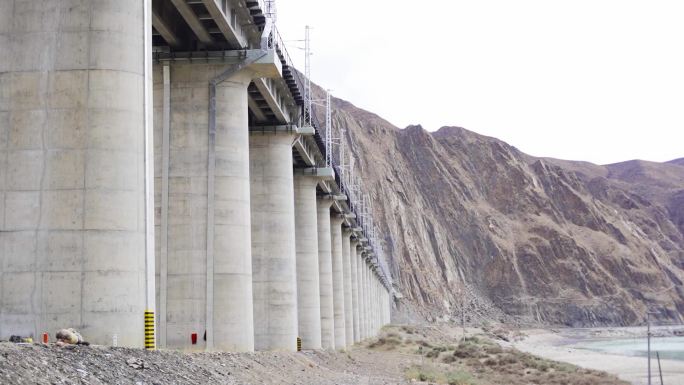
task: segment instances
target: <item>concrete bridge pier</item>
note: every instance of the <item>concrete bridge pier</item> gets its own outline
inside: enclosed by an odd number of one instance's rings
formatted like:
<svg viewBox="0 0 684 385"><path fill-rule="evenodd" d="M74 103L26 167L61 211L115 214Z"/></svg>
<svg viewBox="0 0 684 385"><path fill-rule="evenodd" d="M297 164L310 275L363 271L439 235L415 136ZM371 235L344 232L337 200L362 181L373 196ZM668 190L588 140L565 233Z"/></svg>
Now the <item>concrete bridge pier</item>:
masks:
<svg viewBox="0 0 684 385"><path fill-rule="evenodd" d="M364 264L363 255L362 257L363 252L359 246L357 249L357 282L358 298L359 320L359 342L365 338L365 300L364 279L364 275L363 268Z"/></svg>
<svg viewBox="0 0 684 385"><path fill-rule="evenodd" d="M376 316L377 316L376 312L377 308L376 307L377 301L375 289L375 273L372 267L370 269L369 291L370 293L371 315L371 332L372 336L375 336L377 329L377 321Z"/></svg>
<svg viewBox="0 0 684 385"><path fill-rule="evenodd" d="M351 277L350 245L350 238L352 234L349 229L345 228L342 232L342 250L344 289L345 340L345 346L349 347L354 344L353 337L353 315L352 300Z"/></svg>
<svg viewBox="0 0 684 385"><path fill-rule="evenodd" d="M49 1L0 1L0 129L3 139L0 149L2 183L0 207L4 218L1 228L0 246L4 251L0 275L0 338L7 339L13 334L38 338L44 332L52 333L66 326L75 326L95 344L110 344L115 333L121 346L143 347L143 313L147 306L154 308L154 302L146 303L146 291L154 286L153 246L148 251L152 264L146 266L146 230L149 203L146 192L146 166L151 164L151 157L146 159L146 90L151 84L151 73L144 61L145 1L81 1L53 0Z"/></svg>
<svg viewBox="0 0 684 385"><path fill-rule="evenodd" d="M358 261L359 289L359 312L360 322L359 326L360 332L360 339L362 340L366 338L367 336L366 319L367 321L366 296L366 289L365 285L366 281L365 264L364 253L361 247L359 247L358 252L359 257Z"/></svg>
<svg viewBox="0 0 684 385"><path fill-rule="evenodd" d="M335 349L343 349L346 344L346 338L344 291L343 258L342 243L342 228L343 218L340 214L334 213L331 216L331 243L332 259L333 293L334 315L334 333Z"/></svg>
<svg viewBox="0 0 684 385"><path fill-rule="evenodd" d="M374 331L377 335L381 326L381 321L379 316L380 312L380 307L379 298L380 300L379 291L379 282L376 275L374 273L373 278L373 289L374 311L374 322L375 326Z"/></svg>
<svg viewBox="0 0 684 385"><path fill-rule="evenodd" d="M159 277L159 340L161 346L173 348L239 351L254 351L252 272L250 172L248 109L248 86L255 77L267 75L263 71L269 58L258 64L253 61L263 56L261 51L248 51L247 58L232 58L213 64L195 63L165 59L155 66L155 98L156 106L155 133L157 137L155 152L162 159L157 164L156 176L158 181L159 225L158 273ZM192 346L190 337L194 333L198 333L198 345Z"/></svg>
<svg viewBox="0 0 684 385"><path fill-rule="evenodd" d="M302 339L302 349L322 349L321 334L321 305L319 272L318 223L316 188L319 182L319 177L309 175L295 174L294 179L295 219L297 283L298 315L298 325L299 335Z"/></svg>
<svg viewBox="0 0 684 385"><path fill-rule="evenodd" d="M358 260L357 251L358 241L352 238L350 244L350 256L351 278L352 300L353 329L353 342L360 342L359 317L359 302L358 275Z"/></svg>
<svg viewBox="0 0 684 385"><path fill-rule="evenodd" d="M291 126L275 126L271 130L261 128L252 132L249 138L251 197L252 243L252 267L254 310L254 336L256 350L271 350L296 351L296 339L298 335L296 252L292 144L295 134Z"/></svg>
<svg viewBox="0 0 684 385"><path fill-rule="evenodd" d="M371 284L371 271L367 259L365 265L364 263L365 279L364 288L365 292L366 308L366 338L373 337L372 322L372 307Z"/></svg>
<svg viewBox="0 0 684 385"><path fill-rule="evenodd" d="M331 197L322 197L317 200L318 249L319 267L320 303L321 329L321 343L323 349L335 349L334 316L333 281L332 247L331 236L331 220L330 211L333 201Z"/></svg>

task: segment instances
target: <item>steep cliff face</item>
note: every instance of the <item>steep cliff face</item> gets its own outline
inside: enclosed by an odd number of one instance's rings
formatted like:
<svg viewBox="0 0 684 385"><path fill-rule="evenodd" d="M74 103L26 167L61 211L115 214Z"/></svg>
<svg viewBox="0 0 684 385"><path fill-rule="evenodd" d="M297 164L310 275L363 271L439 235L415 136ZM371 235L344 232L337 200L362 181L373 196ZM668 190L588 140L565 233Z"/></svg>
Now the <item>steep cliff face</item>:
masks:
<svg viewBox="0 0 684 385"><path fill-rule="evenodd" d="M532 157L497 139L482 136L458 127L446 127L431 133L417 126L398 129L379 117L341 100L334 100L333 124L347 129L346 140L352 143L366 190L370 191L392 273L400 291L427 317L454 317L462 303L476 304L472 308L491 314L505 314L529 321L570 325L633 324L643 319L647 310L655 311L661 319L678 320L684 315L684 170L681 159L665 164L635 161L605 166Z"/></svg>

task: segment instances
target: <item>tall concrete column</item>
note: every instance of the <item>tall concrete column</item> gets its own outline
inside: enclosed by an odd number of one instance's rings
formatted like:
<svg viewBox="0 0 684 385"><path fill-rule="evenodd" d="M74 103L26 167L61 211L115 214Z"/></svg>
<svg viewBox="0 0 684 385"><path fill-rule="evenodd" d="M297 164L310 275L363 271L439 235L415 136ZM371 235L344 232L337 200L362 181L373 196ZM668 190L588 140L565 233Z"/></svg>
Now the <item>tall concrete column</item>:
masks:
<svg viewBox="0 0 684 385"><path fill-rule="evenodd" d="M363 256L363 252L359 247L357 250L357 272L358 280L357 285L358 293L359 301L358 299L359 315L359 340L365 339L365 309L364 305L365 301L364 296L365 296L364 283L364 273L363 269L364 263Z"/></svg>
<svg viewBox="0 0 684 385"><path fill-rule="evenodd" d="M377 275L373 274L373 289L374 319L374 323L375 327L374 328L376 335L379 330L380 326L379 313L379 303L378 298L379 300L378 291L378 282Z"/></svg>
<svg viewBox="0 0 684 385"><path fill-rule="evenodd" d="M159 265L166 267L160 271L160 306L165 305L166 314L160 314L160 323L165 324L166 336L159 335L169 348L192 348L190 336L195 333L202 337L206 331L207 339L199 338L197 348L236 351L254 351L252 292L252 271L247 87L255 73L243 69L215 87L215 133L211 136L210 118L209 84L211 80L232 67L222 64L185 64L171 63L170 68L170 108L168 124L155 118L155 132L161 140L156 141L155 154L168 153L168 162L159 162L155 173L158 180L166 178L166 183L155 183L167 191L158 192L168 197L168 206L158 211L167 215L159 222L167 224L167 237L160 236ZM155 100L158 112L164 92L160 65L155 70Z"/></svg>
<svg viewBox="0 0 684 385"><path fill-rule="evenodd" d="M364 264L365 278L365 290L366 322L366 330L367 338L373 336L372 327L372 318L371 289L370 282L371 278L369 265L366 263Z"/></svg>
<svg viewBox="0 0 684 385"><path fill-rule="evenodd" d="M370 302L369 300L370 308L369 312L370 314L370 326L371 336L375 336L376 332L375 325L375 313L374 280L374 275L371 267L369 270L369 296Z"/></svg>
<svg viewBox="0 0 684 385"><path fill-rule="evenodd" d="M376 335L379 330L380 326L379 309L378 282L377 275L374 274L373 285L373 289L374 311L374 317L375 329Z"/></svg>
<svg viewBox="0 0 684 385"><path fill-rule="evenodd" d="M0 304L0 338L7 339L13 334L38 337L44 332L52 333L68 325L79 329L89 341L98 344L111 344L113 334L117 334L120 346L142 347L146 286L145 192L144 27L144 2L111 0L91 1L5 1L0 1L0 159L2 178L0 208L3 218L0 230L0 247L5 251L0 276L2 291Z"/></svg>
<svg viewBox="0 0 684 385"><path fill-rule="evenodd" d="M292 141L295 133L275 131L254 133L249 137L250 163L252 237L252 266L254 309L254 336L256 350L272 350L295 351L298 332L294 197L294 191L292 155Z"/></svg>
<svg viewBox="0 0 684 385"><path fill-rule="evenodd" d="M343 349L346 344L346 328L345 324L344 291L343 261L342 252L342 226L343 218L338 214L334 212L331 216L331 233L333 280L334 325L335 345L335 349Z"/></svg>
<svg viewBox="0 0 684 385"><path fill-rule="evenodd" d="M345 228L342 233L342 246L343 268L344 290L344 304L345 326L345 346L349 346L353 345L353 317L352 300L351 277L350 245L351 231Z"/></svg>
<svg viewBox="0 0 684 385"><path fill-rule="evenodd" d="M370 292L370 312L371 316L370 318L371 336L375 336L376 332L376 328L375 299L374 276L371 268L370 273L370 278L369 282Z"/></svg>
<svg viewBox="0 0 684 385"><path fill-rule="evenodd" d="M316 187L318 183L318 178L304 175L294 175L295 220L297 281L297 287L299 335L302 339L302 349L321 349L321 304L320 295L318 233L316 193Z"/></svg>
<svg viewBox="0 0 684 385"><path fill-rule="evenodd" d="M353 341L356 342L360 341L360 333L359 324L360 320L359 315L359 304L358 275L358 260L357 251L358 241L352 240L350 244L351 279L352 297L353 328Z"/></svg>
<svg viewBox="0 0 684 385"><path fill-rule="evenodd" d="M323 349L335 349L334 324L333 278L332 258L331 225L330 209L333 201L329 199L317 199L317 206L318 244L319 270L320 300L321 328L321 343Z"/></svg>

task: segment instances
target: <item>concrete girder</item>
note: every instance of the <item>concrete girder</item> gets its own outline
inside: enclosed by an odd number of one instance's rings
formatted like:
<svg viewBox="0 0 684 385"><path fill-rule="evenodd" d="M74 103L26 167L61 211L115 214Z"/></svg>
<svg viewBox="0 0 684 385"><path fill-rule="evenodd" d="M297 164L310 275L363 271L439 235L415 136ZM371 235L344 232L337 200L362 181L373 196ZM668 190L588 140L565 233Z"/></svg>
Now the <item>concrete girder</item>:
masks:
<svg viewBox="0 0 684 385"><path fill-rule="evenodd" d="M199 18L195 13L188 3L184 0L170 0L176 8L188 25L192 30L200 41L205 44L209 44L213 43L213 39Z"/></svg>
<svg viewBox="0 0 684 385"><path fill-rule="evenodd" d="M267 120L267 118L264 113L261 109L258 104L254 99L253 97L248 95L248 105L250 110L254 115L255 116L257 121L262 122L268 121Z"/></svg>
<svg viewBox="0 0 684 385"><path fill-rule="evenodd" d="M300 156L304 162L308 166L314 166L317 164L315 154L310 146L308 141L305 136L300 135L296 139L293 145L294 150L297 151Z"/></svg>
<svg viewBox="0 0 684 385"><path fill-rule="evenodd" d="M203 0L203 3L207 9L216 25L217 25L220 31L228 42L235 48L247 48L247 41L232 27L223 11L221 10L221 6L217 0Z"/></svg>
<svg viewBox="0 0 684 385"><path fill-rule="evenodd" d="M176 46L180 44L180 40L178 36L174 33L172 29L162 18L157 12L153 9L151 13L152 19L152 25L167 43L171 46Z"/></svg>
<svg viewBox="0 0 684 385"><path fill-rule="evenodd" d="M254 80L255 85L274 114L279 123L286 123L291 121L291 116L285 105L285 98L277 87L274 79L269 79L259 78ZM208 0L213 1L215 0Z"/></svg>
<svg viewBox="0 0 684 385"><path fill-rule="evenodd" d="M334 172L333 168L329 167L308 167L310 168L295 169L294 171L295 175L299 175L306 176L315 177L319 180L334 180Z"/></svg>

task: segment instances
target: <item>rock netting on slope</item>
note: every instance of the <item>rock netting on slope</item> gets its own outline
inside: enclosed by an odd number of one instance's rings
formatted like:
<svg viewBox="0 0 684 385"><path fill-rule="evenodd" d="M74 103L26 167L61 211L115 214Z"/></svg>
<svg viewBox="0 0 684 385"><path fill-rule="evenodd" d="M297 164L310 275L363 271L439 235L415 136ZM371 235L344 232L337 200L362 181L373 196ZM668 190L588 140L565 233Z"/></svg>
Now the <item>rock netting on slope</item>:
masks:
<svg viewBox="0 0 684 385"><path fill-rule="evenodd" d="M393 275L399 289L426 317L457 318L464 296L486 308L488 303L523 321L572 325L633 324L644 321L646 310L655 311L661 320L680 320L684 310L684 292L681 285L684 274L684 167L676 163L663 164L638 161L606 166L531 157L504 142L455 127L445 127L432 134L417 126L398 129L378 116L334 98L333 124L347 128L346 140L351 144L366 188L371 194L383 241ZM495 311L489 311L495 318L506 318Z"/></svg>

